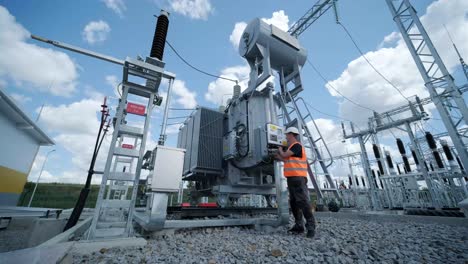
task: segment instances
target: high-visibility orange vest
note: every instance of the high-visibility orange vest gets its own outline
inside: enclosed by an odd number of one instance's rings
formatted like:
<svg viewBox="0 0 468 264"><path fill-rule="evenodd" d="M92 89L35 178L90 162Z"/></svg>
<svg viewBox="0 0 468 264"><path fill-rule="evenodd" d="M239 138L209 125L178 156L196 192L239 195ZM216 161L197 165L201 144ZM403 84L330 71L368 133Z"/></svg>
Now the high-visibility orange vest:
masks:
<svg viewBox="0 0 468 264"><path fill-rule="evenodd" d="M287 177L296 177L298 176L307 177L308 173L306 153L304 147L298 142L297 142L293 144L287 149L289 150L296 144L297 144L301 145L302 149L302 158L295 157L291 156L285 159L284 164L284 176Z"/></svg>

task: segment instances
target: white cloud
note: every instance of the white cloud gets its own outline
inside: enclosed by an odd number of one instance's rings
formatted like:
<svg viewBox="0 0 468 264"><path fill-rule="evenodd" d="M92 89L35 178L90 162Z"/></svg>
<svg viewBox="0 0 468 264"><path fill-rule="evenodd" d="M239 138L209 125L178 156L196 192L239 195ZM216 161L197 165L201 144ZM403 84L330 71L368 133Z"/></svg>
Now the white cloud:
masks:
<svg viewBox="0 0 468 264"><path fill-rule="evenodd" d="M112 88L116 88L119 84L120 83L118 77L114 75L109 75L105 76L106 83L110 85Z"/></svg>
<svg viewBox="0 0 468 264"><path fill-rule="evenodd" d="M24 95L22 94L15 93L11 93L10 96L16 101L21 104L26 104L24 103L31 102L32 100L32 98Z"/></svg>
<svg viewBox="0 0 468 264"><path fill-rule="evenodd" d="M93 99L86 99L66 105L65 104L57 106L44 106L41 116L40 123L52 131L55 131L63 133L71 133L95 135L100 123L97 119L97 112L101 111L101 106L103 98L95 98Z"/></svg>
<svg viewBox="0 0 468 264"><path fill-rule="evenodd" d="M243 22L240 22L236 23L232 32L229 38L230 42L231 42L235 49L238 49L240 39L247 25L247 23Z"/></svg>
<svg viewBox="0 0 468 264"><path fill-rule="evenodd" d="M262 20L269 24L273 25L279 28L284 31L287 31L289 28L289 19L287 15L285 14L284 10L280 10L273 13L271 18L262 18Z"/></svg>
<svg viewBox="0 0 468 264"><path fill-rule="evenodd" d="M208 90L205 94L205 99L217 105L222 105L232 96L234 83L230 81L218 78L216 81L210 82L208 86ZM247 79L249 75L250 71L250 67L247 65L237 65L239 66L227 67L221 71L221 76L232 79L241 80L240 84L242 92L247 86Z"/></svg>
<svg viewBox="0 0 468 264"><path fill-rule="evenodd" d="M380 49L388 45L396 45L394 44L398 42L397 41L401 40L401 33L396 32L392 32L392 33L384 37L384 40L379 44L378 49Z"/></svg>
<svg viewBox="0 0 468 264"><path fill-rule="evenodd" d="M16 82L18 86L22 87L23 82L30 84L36 89L42 92L46 92L58 96L70 96L75 90L78 76L77 67L67 54L49 49L44 48L25 42L30 37L30 33L20 24L16 22L14 17L4 7L0 6L0 23L1 27L0 34L0 77L7 77L12 79Z"/></svg>
<svg viewBox="0 0 468 264"><path fill-rule="evenodd" d="M51 106L45 106L42 111L41 118L39 122L51 132L55 134L54 139L58 147L64 148L71 156L71 161L73 166L62 171L59 174L51 176L51 181L70 182L84 182L91 159L100 123L100 113L102 101L104 96L94 92L95 98L85 98L79 101L73 102L67 105ZM105 157L107 156L112 130L104 140L98 157L95 169L102 170L105 163ZM65 158L69 155L63 154ZM96 178L95 182L100 181Z"/></svg>
<svg viewBox="0 0 468 264"><path fill-rule="evenodd" d="M112 10L118 15L121 17L123 17L123 12L126 11L126 6L123 0L101 0L105 3L106 7Z"/></svg>
<svg viewBox="0 0 468 264"><path fill-rule="evenodd" d="M190 92L190 90L185 86L185 82L180 80L175 80L172 88L173 93L176 97L175 98L175 102L179 104L185 108L195 108L197 105L196 97L196 93L194 92Z"/></svg>
<svg viewBox="0 0 468 264"><path fill-rule="evenodd" d="M106 40L111 30L111 29L107 22L103 21L104 20L100 20L98 21L92 21L87 24L83 30L82 34L83 38L87 43L92 44L103 42Z"/></svg>
<svg viewBox="0 0 468 264"><path fill-rule="evenodd" d="M209 15L214 11L214 9L211 4L210 0L174 0L170 2L171 9L175 12L188 17L192 19L198 19L207 20Z"/></svg>
<svg viewBox="0 0 468 264"><path fill-rule="evenodd" d="M118 97L120 97L119 93L121 89L121 87L118 87L120 83L119 79L117 76L113 75L108 75L104 77L106 78L105 79L106 83L112 87L112 91L113 91L115 96Z"/></svg>
<svg viewBox="0 0 468 264"><path fill-rule="evenodd" d="M406 103L405 99L387 83L367 64L363 58L360 57L350 62L339 78L328 83L332 85L347 97L361 104L381 112L391 109ZM453 71L458 65L458 60L445 31L444 24L448 27L456 43L468 43L468 21L465 16L468 9L468 2L460 0L453 1L445 0L439 0L430 5L421 20L449 70ZM380 48L375 51L369 51L365 55L379 70L407 96L417 95L422 98L429 96L421 77L409 52L406 45L396 32L392 33L385 37ZM341 116L359 123L366 122L371 113L367 110L358 107L347 101L343 100L340 104L340 112ZM468 54L468 45L459 45L461 54ZM329 92L334 96L339 97L341 96L329 88ZM397 41L390 47L382 47Z"/></svg>

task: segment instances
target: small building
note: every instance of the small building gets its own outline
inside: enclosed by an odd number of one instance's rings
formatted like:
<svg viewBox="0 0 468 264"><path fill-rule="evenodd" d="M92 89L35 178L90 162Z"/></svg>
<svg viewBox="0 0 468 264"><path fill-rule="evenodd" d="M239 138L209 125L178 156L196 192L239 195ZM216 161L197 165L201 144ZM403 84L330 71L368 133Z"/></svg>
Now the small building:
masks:
<svg viewBox="0 0 468 264"><path fill-rule="evenodd" d="M17 105L5 92L0 89L0 206L16 206L19 198L23 190L34 161L39 150L40 146L51 146L55 144Z"/></svg>

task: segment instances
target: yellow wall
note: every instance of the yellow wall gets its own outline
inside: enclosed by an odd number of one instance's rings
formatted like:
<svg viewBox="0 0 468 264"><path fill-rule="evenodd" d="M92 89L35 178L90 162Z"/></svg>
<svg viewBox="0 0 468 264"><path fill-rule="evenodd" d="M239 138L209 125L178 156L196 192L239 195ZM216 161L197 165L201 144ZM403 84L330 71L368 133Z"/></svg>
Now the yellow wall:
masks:
<svg viewBox="0 0 468 264"><path fill-rule="evenodd" d="M21 194L24 188L24 186L27 180L27 174L18 171L2 166L0 166L0 192L7 193L12 193Z"/></svg>

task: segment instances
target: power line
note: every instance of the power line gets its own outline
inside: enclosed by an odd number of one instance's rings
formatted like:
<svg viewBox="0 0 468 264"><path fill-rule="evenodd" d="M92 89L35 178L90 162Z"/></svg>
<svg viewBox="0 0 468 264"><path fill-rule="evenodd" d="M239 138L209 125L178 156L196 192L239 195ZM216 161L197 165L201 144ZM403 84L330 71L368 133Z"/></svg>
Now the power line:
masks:
<svg viewBox="0 0 468 264"><path fill-rule="evenodd" d="M401 96L409 102L410 102L408 98L404 95L398 87L397 87L380 72L367 58L363 52L359 47L357 43L352 36L348 30L345 26L345 25L340 22L337 23L341 26L352 42L361 55L365 60L372 68L375 72L379 75L396 90L398 91Z"/></svg>
<svg viewBox="0 0 468 264"><path fill-rule="evenodd" d="M304 101L306 104L307 105L311 108L317 112L330 117L333 117L340 120L347 121L351 122L351 120L343 118L340 117L332 114L326 113L320 110L319 110L311 105L310 103Z"/></svg>
<svg viewBox="0 0 468 264"><path fill-rule="evenodd" d="M359 130L362 130L360 126L359 126L355 123L349 119L348 119L335 115L324 112L316 108L309 103L305 101L304 101L306 105L313 109L315 111L322 114L327 116L332 117L339 120L344 121L352 122Z"/></svg>
<svg viewBox="0 0 468 264"><path fill-rule="evenodd" d="M374 110L368 107L362 105L352 100L346 96L344 95L337 89L332 85L329 82L313 64L308 60L307 61L308 63L322 80L326 83L324 84L327 85L337 93L343 97L345 99L357 106L370 111L375 112Z"/></svg>
<svg viewBox="0 0 468 264"><path fill-rule="evenodd" d="M237 84L238 84L239 81L237 80L212 74L202 70L196 67L191 64L181 56L171 44L166 40L166 42L173 52L187 65L196 71L209 76L226 80L233 82Z"/></svg>

